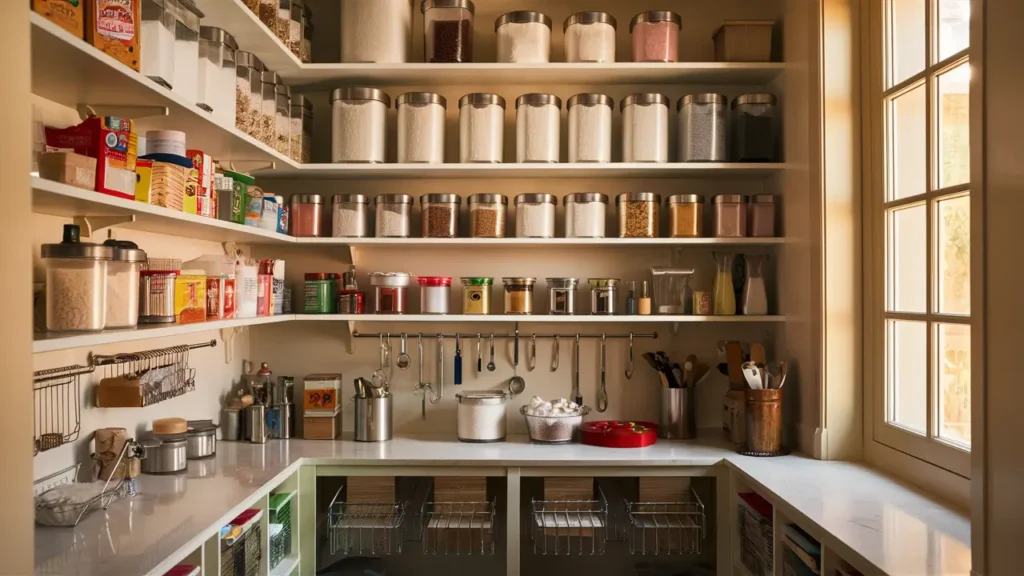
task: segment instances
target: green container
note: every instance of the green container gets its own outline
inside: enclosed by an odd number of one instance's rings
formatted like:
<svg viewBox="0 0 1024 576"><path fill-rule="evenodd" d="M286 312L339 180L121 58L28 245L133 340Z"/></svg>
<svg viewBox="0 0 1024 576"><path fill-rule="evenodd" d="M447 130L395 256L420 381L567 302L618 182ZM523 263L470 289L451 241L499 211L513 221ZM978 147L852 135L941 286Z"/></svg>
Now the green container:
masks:
<svg viewBox="0 0 1024 576"><path fill-rule="evenodd" d="M249 203L248 188L255 184L255 178L241 173L230 171L225 171L224 174L233 179L233 185L230 200L227 204L230 208L228 220L233 223L244 224L246 207ZM222 202L226 199L218 199Z"/></svg>
<svg viewBox="0 0 1024 576"><path fill-rule="evenodd" d="M305 277L304 294L304 314L332 314L337 313L337 274L329 273L307 273Z"/></svg>

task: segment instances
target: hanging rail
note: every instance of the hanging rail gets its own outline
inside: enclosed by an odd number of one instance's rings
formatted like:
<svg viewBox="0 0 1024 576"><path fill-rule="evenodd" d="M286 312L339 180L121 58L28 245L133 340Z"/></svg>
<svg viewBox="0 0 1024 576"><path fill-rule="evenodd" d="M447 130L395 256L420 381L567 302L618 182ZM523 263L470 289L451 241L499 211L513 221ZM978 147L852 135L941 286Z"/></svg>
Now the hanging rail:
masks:
<svg viewBox="0 0 1024 576"><path fill-rule="evenodd" d="M129 362L136 361L142 356L149 354L167 352L176 350L180 350L184 351L217 346L217 341L213 339L209 341L185 346L178 346L160 349L149 350L131 353L124 353L112 355L90 355L90 367L100 366L119 364Z"/></svg>
<svg viewBox="0 0 1024 576"><path fill-rule="evenodd" d="M483 338L508 339L516 338L515 334L482 333L470 332L454 334L397 332L391 333L361 333L357 331L351 335L356 338L387 338L392 336L400 337L404 334L408 336L419 336L425 338L454 338L458 335L463 338L479 337ZM635 339L658 339L658 332L643 334L636 333L616 334L580 334L574 333L538 334L522 331L519 335L520 340L533 338L542 339L567 339L579 337L581 339L600 339L604 337L608 339L627 339L631 337Z"/></svg>

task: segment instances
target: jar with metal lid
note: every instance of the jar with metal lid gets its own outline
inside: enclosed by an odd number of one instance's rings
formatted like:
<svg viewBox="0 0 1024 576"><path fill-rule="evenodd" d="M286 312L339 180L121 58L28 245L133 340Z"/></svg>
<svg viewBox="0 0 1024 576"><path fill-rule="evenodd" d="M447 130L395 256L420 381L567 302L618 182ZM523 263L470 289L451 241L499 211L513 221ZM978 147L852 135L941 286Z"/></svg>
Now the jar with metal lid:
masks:
<svg viewBox="0 0 1024 576"><path fill-rule="evenodd" d="M271 29L280 41L287 46L289 38L290 30L291 8L292 0L277 0L278 9L274 27Z"/></svg>
<svg viewBox="0 0 1024 576"><path fill-rule="evenodd" d="M297 237L320 237L322 233L323 209L323 197L318 194L299 194L291 196L289 204L290 208L290 235Z"/></svg>
<svg viewBox="0 0 1024 576"><path fill-rule="evenodd" d="M616 20L612 15L604 12L587 11L574 14L568 17L563 25L566 62L589 62L606 63L615 62Z"/></svg>
<svg viewBox="0 0 1024 576"><path fill-rule="evenodd" d="M457 436L459 440L464 442L479 443L500 442L505 440L507 427L507 409L506 405L509 398L503 391L473 391L457 393Z"/></svg>
<svg viewBox="0 0 1024 576"><path fill-rule="evenodd" d="M460 153L460 163L501 163L503 159L505 100L497 94L481 93L470 93L459 99Z"/></svg>
<svg viewBox="0 0 1024 576"><path fill-rule="evenodd" d="M424 57L426 62L435 63L461 63L473 61L473 26L475 7L471 0L422 0L421 11L424 16Z"/></svg>
<svg viewBox="0 0 1024 576"><path fill-rule="evenodd" d="M411 281L411 275L404 272L375 272L370 274L370 283L375 293L375 314L405 314L407 309L407 289Z"/></svg>
<svg viewBox="0 0 1024 576"><path fill-rule="evenodd" d="M530 277L507 277L502 279L504 290L504 304L505 314L532 314L533 308L533 304L532 299L536 278Z"/></svg>
<svg viewBox="0 0 1024 576"><path fill-rule="evenodd" d="M668 159L669 121L668 123L670 99L662 94L646 93L648 94L632 94L621 101L620 106L623 117L623 162L643 162L666 163Z"/></svg>
<svg viewBox="0 0 1024 576"><path fill-rule="evenodd" d="M304 278L304 302L303 313L308 314L332 314L337 313L337 288L335 275L331 273L305 273Z"/></svg>
<svg viewBox="0 0 1024 576"><path fill-rule="evenodd" d="M444 163L444 155L446 98L438 94L426 92L413 92L399 95L396 99L397 117L397 138L398 142L397 159L398 163Z"/></svg>
<svg viewBox="0 0 1024 576"><path fill-rule="evenodd" d="M174 74L175 60L174 47L176 22L174 0L142 0L141 5L141 26L140 41L145 47L141 55L140 70L142 74L167 88L171 88Z"/></svg>
<svg viewBox="0 0 1024 576"><path fill-rule="evenodd" d="M80 242L80 228L76 225L64 224L62 243L41 245L41 253L46 269L46 324L49 331L63 332L103 330L106 322L108 265L113 256L113 249L107 246Z"/></svg>
<svg viewBox="0 0 1024 576"><path fill-rule="evenodd" d="M288 86L278 85L275 90L276 96L275 149L283 155L289 155L291 143L290 138L291 116L291 91Z"/></svg>
<svg viewBox="0 0 1024 576"><path fill-rule="evenodd" d="M289 156L297 162L306 163L311 163L312 143L313 105L309 99L301 95L292 95L290 123L290 137Z"/></svg>
<svg viewBox="0 0 1024 576"><path fill-rule="evenodd" d="M508 200L506 196L499 194L475 194L468 197L470 237L475 238L503 238L505 234L505 223Z"/></svg>
<svg viewBox="0 0 1024 576"><path fill-rule="evenodd" d="M367 196L359 194L344 194L332 196L332 237L341 238L363 238L368 236L368 225L369 201Z"/></svg>
<svg viewBox="0 0 1024 576"><path fill-rule="evenodd" d="M527 11L516 11L506 13L498 18L495 23L495 30L497 38L497 61L501 63L547 63L550 59L550 42L552 23L550 17L539 12Z"/></svg>
<svg viewBox="0 0 1024 576"><path fill-rule="evenodd" d="M563 202L565 209L565 238L605 238L606 220L606 215L608 200L607 195L596 193L575 193L565 196Z"/></svg>
<svg viewBox="0 0 1024 576"><path fill-rule="evenodd" d="M461 198L454 194L428 194L420 196L421 218L421 234L423 238L455 238L459 236L460 226L460 210Z"/></svg>
<svg viewBox="0 0 1024 576"><path fill-rule="evenodd" d="M272 32L274 31L276 25L278 5L278 0L259 0L259 4L257 12L256 12L261 22Z"/></svg>
<svg viewBox="0 0 1024 576"><path fill-rule="evenodd" d="M516 101L516 133L517 163L537 162L557 163L559 159L560 135L560 120L561 100L556 95L531 93L520 96Z"/></svg>
<svg viewBox="0 0 1024 576"><path fill-rule="evenodd" d="M770 162L778 160L778 120L776 116L776 98L771 94L765 93L743 94L732 101L733 148L735 160L742 162Z"/></svg>
<svg viewBox="0 0 1024 576"><path fill-rule="evenodd" d="M679 194L670 196L667 201L669 210L670 228L670 236L674 238L694 238L703 236L703 213L704 197L696 194Z"/></svg>
<svg viewBox="0 0 1024 576"><path fill-rule="evenodd" d="M568 149L568 159L569 163L586 162L595 162L604 163L611 162L612 136L612 113L614 102L609 96L602 94L587 93L574 95L567 101L569 138Z"/></svg>
<svg viewBox="0 0 1024 576"><path fill-rule="evenodd" d="M292 0L289 14L288 29L288 37L284 42L292 54L297 58L301 58L302 26L302 13L304 9L304 5L296 0Z"/></svg>
<svg viewBox="0 0 1024 576"><path fill-rule="evenodd" d="M739 194L721 194L713 197L714 211L713 237L745 237L747 228L747 197Z"/></svg>
<svg viewBox="0 0 1024 576"><path fill-rule="evenodd" d="M770 194L762 194L760 195L753 195L747 209L748 214L749 236L754 237L775 237L775 219L776 211L775 196Z"/></svg>
<svg viewBox="0 0 1024 576"><path fill-rule="evenodd" d="M303 6L302 19L302 26L303 30L300 51L300 61L303 63L312 63L312 43L314 35L314 27L312 23L312 12L307 6Z"/></svg>
<svg viewBox="0 0 1024 576"><path fill-rule="evenodd" d="M338 163L381 163L385 162L386 142L386 119L391 100L387 94L380 90L372 88L338 88L332 92L332 161Z"/></svg>
<svg viewBox="0 0 1024 576"><path fill-rule="evenodd" d="M219 28L202 26L200 30L200 48L198 94L197 105L212 111L214 117L227 126L234 126L236 121L236 109L234 100L236 71L235 54L238 47L236 41L230 34Z"/></svg>
<svg viewBox="0 0 1024 576"><path fill-rule="evenodd" d="M259 117L258 139L269 146L275 147L277 112L277 88L281 83L281 79L275 72L265 71L261 75L261 109Z"/></svg>
<svg viewBox="0 0 1024 576"><path fill-rule="evenodd" d="M380 238L391 237L408 238L411 234L411 215L413 203L413 198L405 194L382 194L375 198L376 213L375 236Z"/></svg>
<svg viewBox="0 0 1024 576"><path fill-rule="evenodd" d="M556 315L574 315L576 312L575 295L579 280L578 278L546 278L549 292L549 314Z"/></svg>
<svg viewBox="0 0 1024 576"><path fill-rule="evenodd" d="M613 278L590 278L588 282L591 288L591 310L593 315L614 315L617 311L617 299L619 279Z"/></svg>
<svg viewBox="0 0 1024 576"><path fill-rule="evenodd" d="M140 273L147 256L134 242L111 240L104 241L104 245L112 249L111 259L107 265L107 281L105 328L134 328L138 325L139 315Z"/></svg>
<svg viewBox="0 0 1024 576"><path fill-rule="evenodd" d="M175 60L173 79L171 81L173 92L180 95L187 102L198 102L198 75L200 19L204 15L191 0L176 0L175 7L175 13L177 21L175 28L174 56Z"/></svg>
<svg viewBox="0 0 1024 576"><path fill-rule="evenodd" d="M349 0L340 2L341 18L341 63L404 63L408 61L413 19L412 3L407 0Z"/></svg>
<svg viewBox="0 0 1024 576"><path fill-rule="evenodd" d="M654 10L642 12L634 16L630 23L630 32L632 36L633 62L676 62L678 58L678 38L681 25L681 16L673 11Z"/></svg>
<svg viewBox="0 0 1024 576"><path fill-rule="evenodd" d="M530 194L520 194L515 197L516 217L516 236L522 238L553 238L555 234L555 214L557 203L556 197L550 194L534 193Z"/></svg>
<svg viewBox="0 0 1024 576"><path fill-rule="evenodd" d="M463 310L463 314L490 314L490 295L493 279L489 277L463 277L461 280L464 287Z"/></svg>
<svg viewBox="0 0 1024 576"><path fill-rule="evenodd" d="M449 300L452 277L429 277L421 276L417 278L420 286L420 293L421 313L426 314L449 314Z"/></svg>
<svg viewBox="0 0 1024 576"><path fill-rule="evenodd" d="M680 99L677 104L678 118L678 159L682 162L728 162L727 147L726 117L727 111L727 98L720 94L702 93L700 94L689 94Z"/></svg>
<svg viewBox="0 0 1024 576"><path fill-rule="evenodd" d="M262 107L262 91L261 75L265 65L252 53L243 51L236 51L236 60L235 110L236 118L236 127L243 132L258 139L259 135L260 118Z"/></svg>
<svg viewBox="0 0 1024 576"><path fill-rule="evenodd" d="M660 203L662 198L658 194L647 192L622 193L616 199L619 221L619 238L659 238Z"/></svg>

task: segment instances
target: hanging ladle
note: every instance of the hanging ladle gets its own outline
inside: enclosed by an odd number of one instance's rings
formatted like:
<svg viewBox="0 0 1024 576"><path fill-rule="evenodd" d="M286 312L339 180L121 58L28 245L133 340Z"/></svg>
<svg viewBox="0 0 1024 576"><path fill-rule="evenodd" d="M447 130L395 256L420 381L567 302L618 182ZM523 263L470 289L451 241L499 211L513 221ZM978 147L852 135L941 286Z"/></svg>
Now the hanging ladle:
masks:
<svg viewBox="0 0 1024 576"><path fill-rule="evenodd" d="M397 360L397 367L403 371L407 370L411 364L410 356L407 353L407 334L402 332L400 346L400 353Z"/></svg>
<svg viewBox="0 0 1024 576"><path fill-rule="evenodd" d="M508 385L509 393L513 396L517 396L523 393L526 388L526 383L524 379L516 374L519 361L519 329L516 325L514 340L514 360L513 364L514 370L514 375L510 379Z"/></svg>
<svg viewBox="0 0 1024 576"><path fill-rule="evenodd" d="M633 334L631 331L629 334L628 363L625 371L625 375L627 379L631 379L633 372L634 363L633 346Z"/></svg>

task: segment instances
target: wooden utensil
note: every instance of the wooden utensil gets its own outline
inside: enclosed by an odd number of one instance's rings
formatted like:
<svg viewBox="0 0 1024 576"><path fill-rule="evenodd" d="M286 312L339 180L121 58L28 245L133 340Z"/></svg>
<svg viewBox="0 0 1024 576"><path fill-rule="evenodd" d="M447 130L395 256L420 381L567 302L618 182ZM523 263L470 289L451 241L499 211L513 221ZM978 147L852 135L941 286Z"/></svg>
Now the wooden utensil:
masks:
<svg viewBox="0 0 1024 576"><path fill-rule="evenodd" d="M747 388L742 368L743 360L743 352L741 344L737 341L731 341L726 344L726 359L730 388L735 389L743 389Z"/></svg>
<svg viewBox="0 0 1024 576"><path fill-rule="evenodd" d="M764 365L767 363L766 358L766 350L763 344L756 342L750 343L750 361L760 365Z"/></svg>

